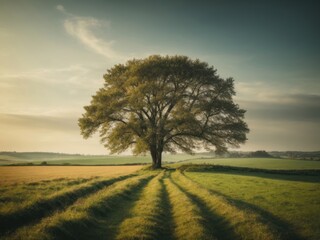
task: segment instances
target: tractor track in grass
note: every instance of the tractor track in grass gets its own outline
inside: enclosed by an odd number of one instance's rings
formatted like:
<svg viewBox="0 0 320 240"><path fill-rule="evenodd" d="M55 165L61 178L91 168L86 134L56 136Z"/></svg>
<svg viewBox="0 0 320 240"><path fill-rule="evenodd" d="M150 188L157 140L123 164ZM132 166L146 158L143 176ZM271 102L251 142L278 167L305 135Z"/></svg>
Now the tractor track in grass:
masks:
<svg viewBox="0 0 320 240"><path fill-rule="evenodd" d="M11 231L4 231L5 235L0 239L7 240L55 240L73 239L135 240L154 240L158 239L173 240L206 239L219 240L297 240L303 239L293 232L287 233L290 229L286 223L266 212L247 203L238 201L202 186L191 179L178 170L163 170L161 171L147 171L141 174L130 175L114 178L92 183L95 187L89 185L53 198L53 208L42 211L35 210L43 213L33 216L31 223L21 220L20 224L12 224Z"/></svg>
<svg viewBox="0 0 320 240"><path fill-rule="evenodd" d="M47 239L92 239L91 237L99 233L98 229L100 217L105 217L108 212L112 212L112 207L116 205L126 198L130 199L130 195L145 185L155 174L145 174L139 176L131 177L108 186L84 198L83 197L79 199L73 204L67 208L60 211L58 211L34 224L19 228L14 232L5 236L3 239L22 239L26 240ZM105 233L103 239L105 239L107 233Z"/></svg>
<svg viewBox="0 0 320 240"><path fill-rule="evenodd" d="M236 235L237 239L268 240L274 240L287 239L276 225L263 216L257 212L251 209L246 209L238 207L234 202L214 193L198 184L187 177L181 172L177 171L174 175L174 179L176 179L179 185L183 187L186 191L199 200L210 209L213 214L216 214L226 220Z"/></svg>
<svg viewBox="0 0 320 240"><path fill-rule="evenodd" d="M15 211L0 215L0 234L4 234L14 230L21 226L36 222L58 210L62 210L77 201L80 197L84 197L96 192L103 188L112 184L130 177L135 176L131 174L114 178L107 179L101 180L95 180L67 188L68 189L63 189L56 194L41 198L29 204L23 208L18 209Z"/></svg>
<svg viewBox="0 0 320 240"><path fill-rule="evenodd" d="M174 184L171 178L171 173L168 178L165 179L165 185L167 189L170 203L172 207L173 218L174 222L173 226L175 239L183 239L190 240L194 239L211 240L216 240L216 238L206 227L206 220L201 214L199 207L182 191L179 188L176 184Z"/></svg>
<svg viewBox="0 0 320 240"><path fill-rule="evenodd" d="M131 210L129 216L120 224L118 232L116 238L117 240L138 239L143 239L147 240L151 239L155 239L160 236L163 229L162 224L163 217L165 212L163 208L162 201L161 197L164 189L161 181L164 176L164 170L158 176L151 180L148 184L143 190L138 199L134 204L134 206Z"/></svg>
<svg viewBox="0 0 320 240"><path fill-rule="evenodd" d="M235 240L240 239L239 238L233 230L230 225L226 219L218 215L213 213L207 205L199 198L196 195L192 194L186 190L183 186L178 184L173 178L172 181L177 187L181 191L198 207L200 212L201 216L203 216L206 221L204 222L205 226L208 230L211 235L216 237L216 239L233 240Z"/></svg>

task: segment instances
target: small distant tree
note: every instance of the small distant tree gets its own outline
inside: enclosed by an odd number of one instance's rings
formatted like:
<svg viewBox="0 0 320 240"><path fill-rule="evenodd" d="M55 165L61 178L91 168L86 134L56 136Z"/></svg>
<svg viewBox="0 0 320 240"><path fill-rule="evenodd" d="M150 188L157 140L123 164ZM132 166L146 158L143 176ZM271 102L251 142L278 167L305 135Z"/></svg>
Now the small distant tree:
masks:
<svg viewBox="0 0 320 240"><path fill-rule="evenodd" d="M261 150L253 152L249 155L252 157L263 158L272 158L273 156L269 154L269 153L264 150Z"/></svg>
<svg viewBox="0 0 320 240"><path fill-rule="evenodd" d="M162 156L163 151L172 152L179 150L189 153L198 148L213 149L218 153L226 152L228 146L238 147L238 144L246 142L246 134L249 130L243 119L245 111L232 101L235 94L233 80L232 78L223 79L216 74L216 70L204 62L197 60L192 60L185 56L161 56L155 55L141 60L135 59L129 61L125 64L119 64L108 70L104 76L105 82L103 88L99 89L93 97L90 105L84 107L85 112L79 120L79 125L84 139L92 136L96 131L100 131L101 142L113 153L119 153L131 147L134 154L150 152L152 159L152 168L161 168Z"/></svg>

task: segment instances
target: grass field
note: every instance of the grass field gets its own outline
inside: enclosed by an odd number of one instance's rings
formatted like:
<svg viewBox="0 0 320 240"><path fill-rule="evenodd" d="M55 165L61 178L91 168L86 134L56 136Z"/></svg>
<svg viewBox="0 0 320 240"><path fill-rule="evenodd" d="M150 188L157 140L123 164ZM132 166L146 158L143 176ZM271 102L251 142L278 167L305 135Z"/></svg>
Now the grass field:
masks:
<svg viewBox="0 0 320 240"><path fill-rule="evenodd" d="M198 164L213 164L229 166L244 167L254 168L273 169L320 169L320 161L302 160L285 159L275 158L222 158L218 159L200 158L191 160L183 161L183 164L191 164L189 163Z"/></svg>
<svg viewBox="0 0 320 240"><path fill-rule="evenodd" d="M134 172L142 168L143 167L138 165L136 166L8 166L0 167L0 185L4 185L16 183L27 182L34 182L46 180L50 180L60 178L65 178L63 179L72 178L87 178L100 176L107 177L111 177L120 175L127 174Z"/></svg>
<svg viewBox="0 0 320 240"><path fill-rule="evenodd" d="M277 224L281 227L289 229L299 235L304 239L319 239L320 235L320 176L301 176L259 173L249 173L233 171L235 172L215 173L187 172L186 176L200 184L202 186L211 190L216 194L224 197L233 202L237 205L246 207L259 212Z"/></svg>
<svg viewBox="0 0 320 240"><path fill-rule="evenodd" d="M266 240L285 239L289 240L300 239L320 240L320 179L319 175L309 176L302 172L298 175L293 175L257 172L253 170L204 171L200 169L196 173L187 167L185 172L174 168L156 171L141 170L137 172L127 167L127 172L115 173L119 176L98 174L102 169L111 167L98 167L86 176L82 171L66 177L67 171L74 167L64 167L64 177L38 179L35 183L34 174L29 175L30 181L22 180L14 185L5 182L0 187L0 239L121 239L220 239L235 240L239 239ZM51 167L33 167L34 171ZM95 167L79 167L87 170ZM28 167L17 167L24 171ZM8 169L11 167L2 167L1 169Z"/></svg>

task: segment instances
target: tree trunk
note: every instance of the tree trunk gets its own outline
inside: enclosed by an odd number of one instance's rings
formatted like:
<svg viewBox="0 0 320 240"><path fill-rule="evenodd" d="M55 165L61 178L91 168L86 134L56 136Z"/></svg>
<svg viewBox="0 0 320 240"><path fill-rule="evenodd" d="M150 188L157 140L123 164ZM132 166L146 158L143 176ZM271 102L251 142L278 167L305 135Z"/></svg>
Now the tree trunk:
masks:
<svg viewBox="0 0 320 240"><path fill-rule="evenodd" d="M161 165L162 163L162 151L161 149L157 149L157 147L152 147L151 146L150 151L152 158L152 168L155 169L159 169L163 166Z"/></svg>

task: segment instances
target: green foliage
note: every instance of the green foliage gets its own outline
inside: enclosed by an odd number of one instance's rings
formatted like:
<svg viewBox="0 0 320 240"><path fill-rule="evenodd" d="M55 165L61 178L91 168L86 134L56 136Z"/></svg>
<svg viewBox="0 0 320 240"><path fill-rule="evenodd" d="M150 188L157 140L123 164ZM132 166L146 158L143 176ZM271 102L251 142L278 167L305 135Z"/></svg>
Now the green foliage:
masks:
<svg viewBox="0 0 320 240"><path fill-rule="evenodd" d="M203 146L207 149L215 148L217 152L225 152L228 146L235 147L246 141L247 125L243 120L245 111L232 101L235 94L232 78L224 79L220 78L213 67L209 67L207 63L196 60L192 60L184 56L151 56L145 59L129 61L125 64L120 64L113 67L104 75L105 85L93 97L90 105L85 107L86 111L79 120L82 135L87 138L99 130L102 142L114 153L121 152L132 146L134 154L144 153L150 151L154 164L161 166L161 155L163 151L174 152L178 149L191 154L193 149Z"/></svg>

